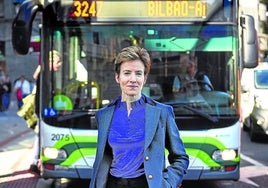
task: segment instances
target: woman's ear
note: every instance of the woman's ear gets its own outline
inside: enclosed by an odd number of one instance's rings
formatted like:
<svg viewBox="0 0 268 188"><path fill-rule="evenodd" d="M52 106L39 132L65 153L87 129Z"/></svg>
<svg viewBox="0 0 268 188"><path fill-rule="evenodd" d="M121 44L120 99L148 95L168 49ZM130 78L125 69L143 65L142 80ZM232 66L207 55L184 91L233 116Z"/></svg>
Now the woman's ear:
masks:
<svg viewBox="0 0 268 188"><path fill-rule="evenodd" d="M119 76L116 72L115 74L115 79L118 84L119 82Z"/></svg>
<svg viewBox="0 0 268 188"><path fill-rule="evenodd" d="M144 77L144 81L143 85L145 85L147 80L147 76Z"/></svg>

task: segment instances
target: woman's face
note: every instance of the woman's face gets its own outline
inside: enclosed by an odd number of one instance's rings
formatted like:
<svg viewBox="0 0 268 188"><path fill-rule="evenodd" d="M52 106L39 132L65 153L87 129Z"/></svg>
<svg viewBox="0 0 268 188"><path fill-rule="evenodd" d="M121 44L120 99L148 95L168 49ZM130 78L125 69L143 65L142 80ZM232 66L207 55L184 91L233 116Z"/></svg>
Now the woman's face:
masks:
<svg viewBox="0 0 268 188"><path fill-rule="evenodd" d="M141 91L146 80L144 73L145 71L145 67L141 60L135 60L133 61L129 61L122 63L120 69L120 73L115 75L115 80L116 78L117 83L119 83L122 93L122 99L123 101L130 97L140 96L141 95Z"/></svg>
<svg viewBox="0 0 268 188"><path fill-rule="evenodd" d="M50 69L51 70L55 71L56 72L59 70L62 64L60 57L57 55L53 55L53 62L51 62L49 63Z"/></svg>

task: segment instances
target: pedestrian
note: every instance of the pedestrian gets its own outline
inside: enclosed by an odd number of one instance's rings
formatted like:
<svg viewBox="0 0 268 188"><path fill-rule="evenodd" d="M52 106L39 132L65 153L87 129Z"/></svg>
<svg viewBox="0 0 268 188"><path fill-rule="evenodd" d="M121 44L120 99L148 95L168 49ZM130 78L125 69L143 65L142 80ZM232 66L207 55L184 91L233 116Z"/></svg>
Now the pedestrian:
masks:
<svg viewBox="0 0 268 188"><path fill-rule="evenodd" d="M35 103L36 93L36 89L33 89L32 92L22 99L23 104L19 110L18 109L17 115L24 118L28 127L34 130L35 134L35 139L33 145L33 155L32 159L33 159L30 166L29 171L37 174L38 176L40 173L40 171L38 167L39 157L39 136L38 138L39 130L37 114L35 112Z"/></svg>
<svg viewBox="0 0 268 188"><path fill-rule="evenodd" d="M36 134L35 133L35 138L33 148L33 154L32 161L30 165L29 171L37 174L40 175L40 156L39 137L39 122L37 119L36 123L34 130ZM38 118L39 112L39 103L40 83L40 79L39 75L41 70L41 66L39 63L33 75L33 79L34 79L36 83L32 91L32 95L36 96L34 98L33 104L34 102L34 109L33 116L36 116L34 117ZM37 90L38 87L38 92Z"/></svg>
<svg viewBox="0 0 268 188"><path fill-rule="evenodd" d="M2 103L3 105L3 110L7 110L9 107L10 103L10 99L11 95L12 85L11 80L9 75L5 75L4 81L3 83L3 87L5 91L4 91Z"/></svg>
<svg viewBox="0 0 268 188"><path fill-rule="evenodd" d="M2 100L3 102L3 96L5 91L4 86L4 81L2 77L0 77L0 112L2 112L4 108L3 105Z"/></svg>
<svg viewBox="0 0 268 188"><path fill-rule="evenodd" d="M32 90L32 93L25 98L23 100L24 103L22 107L17 113L19 116L24 118L29 128L32 128L35 132L35 140L33 146L33 155L29 170L29 171L34 173L38 175L40 175L40 169L41 167L40 158L39 135L40 137L39 128L39 122L38 120L40 111L39 107L40 101L39 102L40 92L40 78L41 66L42 65L38 64L33 74L33 79L34 79L36 83ZM53 70L54 72L58 72L60 69L62 65L61 58L61 56L59 52L55 50L54 50L49 53L49 70Z"/></svg>
<svg viewBox="0 0 268 188"><path fill-rule="evenodd" d="M21 108L23 104L23 100L21 100L31 93L31 89L30 82L26 79L24 75L21 75L19 79L16 80L14 87L14 91L16 92L16 95L18 107L19 110Z"/></svg>
<svg viewBox="0 0 268 188"><path fill-rule="evenodd" d="M148 52L144 49L139 47L131 46L122 49L115 60L115 81L119 84L121 91L121 95L113 102L99 110L96 114L96 119L98 126L98 132L97 151L91 179L90 188L164 188L171 187L176 188L180 186L186 173L189 163L189 158L185 151L184 145L180 137L179 131L175 122L173 109L171 106L160 103L141 93L143 87L150 71L151 61ZM168 167L166 162L165 149L168 151L167 158L169 162Z"/></svg>

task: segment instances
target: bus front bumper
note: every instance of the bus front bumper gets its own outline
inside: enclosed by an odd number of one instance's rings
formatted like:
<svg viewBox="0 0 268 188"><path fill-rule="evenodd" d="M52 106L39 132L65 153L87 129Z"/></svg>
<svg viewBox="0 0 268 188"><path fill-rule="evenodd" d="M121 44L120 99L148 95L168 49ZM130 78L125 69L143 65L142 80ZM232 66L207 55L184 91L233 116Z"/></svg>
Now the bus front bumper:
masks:
<svg viewBox="0 0 268 188"><path fill-rule="evenodd" d="M52 170L46 169L42 167L41 174L42 177L45 178L64 178L81 179L89 179L91 178L92 170L94 169L90 168L78 167L74 168L62 169Z"/></svg>
<svg viewBox="0 0 268 188"><path fill-rule="evenodd" d="M205 169L188 169L187 173L184 177L184 180L235 180L235 181L239 180L240 174L239 165L238 165L231 171L220 171Z"/></svg>

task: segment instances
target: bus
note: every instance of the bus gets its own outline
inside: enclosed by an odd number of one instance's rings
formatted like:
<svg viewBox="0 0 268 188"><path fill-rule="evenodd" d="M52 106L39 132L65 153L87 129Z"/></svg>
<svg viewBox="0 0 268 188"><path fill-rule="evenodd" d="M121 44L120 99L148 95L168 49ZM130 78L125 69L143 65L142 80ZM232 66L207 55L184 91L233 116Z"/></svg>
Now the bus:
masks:
<svg viewBox="0 0 268 188"><path fill-rule="evenodd" d="M92 172L97 142L97 127L94 116L96 111L114 100L120 93L119 87L114 80L114 59L118 52L124 47L132 45L142 47L148 50L152 59L152 66L150 75L142 92L156 100L173 106L176 121L187 152L190 158L190 164L185 180L212 180L216 179L239 180L240 152L240 132L241 128L240 113L240 72L245 67L250 68L255 67L258 62L258 42L253 17L245 14L239 14L239 0L168 0L164 1L150 0L52 0L27 0L22 3L12 25L12 42L15 52L22 55L28 54L31 41L31 34L33 22L37 15L41 16L40 33L40 59L41 69L40 78L39 115L40 145L41 175L46 178L72 178L89 179ZM208 90L203 89L204 81L196 80L188 84L196 86L193 92L182 91L173 93L173 81L180 68L180 58L187 54L193 56L196 61L196 67L199 72L204 72L211 82L212 87ZM49 64L50 54L55 51L60 54L62 62L60 70L56 72L50 71Z"/></svg>

